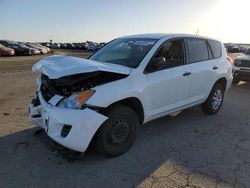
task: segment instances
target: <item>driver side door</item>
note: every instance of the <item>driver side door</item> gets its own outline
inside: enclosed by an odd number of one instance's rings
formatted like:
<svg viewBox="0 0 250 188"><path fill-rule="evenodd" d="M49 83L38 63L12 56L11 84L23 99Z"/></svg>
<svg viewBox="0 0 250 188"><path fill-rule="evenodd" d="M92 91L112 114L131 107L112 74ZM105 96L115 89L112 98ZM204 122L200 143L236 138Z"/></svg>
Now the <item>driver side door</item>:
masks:
<svg viewBox="0 0 250 188"><path fill-rule="evenodd" d="M145 101L147 101L147 107L148 115L149 119L154 119L183 107L189 103L189 95L191 83L191 66L188 64L186 64L185 50L184 45L184 40L180 39L165 41L159 48L154 55L148 65L145 71L146 73L146 79L147 85L143 93L144 95ZM165 66L162 66L162 61L161 64L156 66L152 65L154 58L159 58L159 56L162 60L162 56L165 60Z"/></svg>

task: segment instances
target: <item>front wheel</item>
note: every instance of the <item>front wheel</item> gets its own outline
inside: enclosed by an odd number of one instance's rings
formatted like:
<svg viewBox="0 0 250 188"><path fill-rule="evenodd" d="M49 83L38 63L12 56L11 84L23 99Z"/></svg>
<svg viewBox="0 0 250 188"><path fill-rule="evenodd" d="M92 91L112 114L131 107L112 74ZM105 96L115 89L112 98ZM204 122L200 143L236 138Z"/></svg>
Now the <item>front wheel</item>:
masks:
<svg viewBox="0 0 250 188"><path fill-rule="evenodd" d="M224 98L224 88L221 84L217 83L218 84L215 84L209 96L206 101L202 104L202 108L205 113L212 115L218 113L222 105Z"/></svg>
<svg viewBox="0 0 250 188"><path fill-rule="evenodd" d="M121 105L116 105L112 107L105 113L105 115L110 118L106 120L100 128L97 133L97 138L96 142L98 151L102 153L104 153L110 156L116 156L121 154L127 151L132 145L135 142L137 133L139 128L139 123L138 118L134 111L131 109L125 106Z"/></svg>

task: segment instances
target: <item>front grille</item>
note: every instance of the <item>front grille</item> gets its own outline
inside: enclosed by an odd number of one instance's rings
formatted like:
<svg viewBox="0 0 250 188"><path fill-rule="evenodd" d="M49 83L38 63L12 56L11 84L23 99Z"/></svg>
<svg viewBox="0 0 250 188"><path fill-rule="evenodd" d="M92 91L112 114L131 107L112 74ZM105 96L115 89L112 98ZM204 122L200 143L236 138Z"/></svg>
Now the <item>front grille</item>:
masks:
<svg viewBox="0 0 250 188"><path fill-rule="evenodd" d="M248 60L241 60L241 64L239 65L236 64L235 66L238 67L250 67L250 61Z"/></svg>
<svg viewBox="0 0 250 188"><path fill-rule="evenodd" d="M61 132L61 136L64 138L68 135L72 127L71 125L64 125Z"/></svg>

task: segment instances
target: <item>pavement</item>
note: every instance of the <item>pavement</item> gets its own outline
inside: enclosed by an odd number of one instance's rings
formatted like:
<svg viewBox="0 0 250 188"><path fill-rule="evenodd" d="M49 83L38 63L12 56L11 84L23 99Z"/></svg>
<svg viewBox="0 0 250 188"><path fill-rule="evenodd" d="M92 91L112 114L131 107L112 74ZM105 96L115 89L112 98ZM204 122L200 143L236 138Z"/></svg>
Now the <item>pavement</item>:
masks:
<svg viewBox="0 0 250 188"><path fill-rule="evenodd" d="M183 111L174 117L168 116L150 122L142 126L135 144L129 151L122 155L114 158L110 158L97 154L92 147L82 156L57 145L42 131L29 122L27 115L27 107L29 102L34 95L34 80L36 75L31 73L31 66L44 56L0 58L0 168L0 188L41 187L52 188L61 187L98 187L102 188L109 187L133 187L148 188L155 187L174 188L178 187L185 188L193 187L216 188L230 187L245 188L250 187L250 94L250 83L241 82L237 85L233 85L226 94L223 106L218 114L213 116L205 115L199 106ZM87 55L80 51L76 52L68 51L58 51L54 53L86 57Z"/></svg>

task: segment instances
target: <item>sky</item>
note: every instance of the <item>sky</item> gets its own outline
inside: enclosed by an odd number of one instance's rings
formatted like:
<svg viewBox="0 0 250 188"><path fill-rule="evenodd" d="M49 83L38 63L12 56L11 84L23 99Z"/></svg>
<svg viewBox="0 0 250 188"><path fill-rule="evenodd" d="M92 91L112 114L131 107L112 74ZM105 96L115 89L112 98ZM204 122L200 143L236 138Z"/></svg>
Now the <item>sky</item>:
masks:
<svg viewBox="0 0 250 188"><path fill-rule="evenodd" d="M250 22L248 21L250 9L250 0L151 0L0 0L0 38L9 40L38 42L53 40L53 42L82 42L89 40L99 42L106 42L118 37L127 35L145 33L184 33L195 34L199 29L199 35L209 36L220 40L224 42L250 43Z"/></svg>

